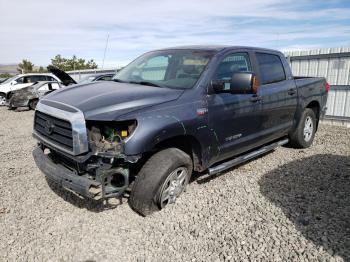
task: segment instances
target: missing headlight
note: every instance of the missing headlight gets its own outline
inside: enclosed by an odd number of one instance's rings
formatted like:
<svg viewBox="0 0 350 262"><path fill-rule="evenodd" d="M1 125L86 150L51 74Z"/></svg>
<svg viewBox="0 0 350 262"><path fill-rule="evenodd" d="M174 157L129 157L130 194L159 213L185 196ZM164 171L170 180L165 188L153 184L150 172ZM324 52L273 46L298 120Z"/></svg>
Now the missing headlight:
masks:
<svg viewBox="0 0 350 262"><path fill-rule="evenodd" d="M87 123L88 135L90 145L95 152L100 152L121 153L123 148L123 141L127 138L133 133L136 128L137 124L136 120L130 120L128 121L105 122L97 121L90 121Z"/></svg>

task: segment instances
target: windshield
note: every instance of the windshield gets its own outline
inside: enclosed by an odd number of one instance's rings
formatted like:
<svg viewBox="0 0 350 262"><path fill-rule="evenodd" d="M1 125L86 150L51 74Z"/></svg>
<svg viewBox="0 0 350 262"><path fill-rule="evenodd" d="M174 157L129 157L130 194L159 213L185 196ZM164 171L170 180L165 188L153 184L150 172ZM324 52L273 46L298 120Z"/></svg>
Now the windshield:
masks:
<svg viewBox="0 0 350 262"><path fill-rule="evenodd" d="M123 82L164 87L188 89L193 87L197 81L215 52L213 51L191 50L165 50L163 51L157 51L144 54L132 62L120 71L114 76L113 80Z"/></svg>
<svg viewBox="0 0 350 262"><path fill-rule="evenodd" d="M19 76L14 76L12 77L1 83L1 84L5 84L9 83L17 78Z"/></svg>

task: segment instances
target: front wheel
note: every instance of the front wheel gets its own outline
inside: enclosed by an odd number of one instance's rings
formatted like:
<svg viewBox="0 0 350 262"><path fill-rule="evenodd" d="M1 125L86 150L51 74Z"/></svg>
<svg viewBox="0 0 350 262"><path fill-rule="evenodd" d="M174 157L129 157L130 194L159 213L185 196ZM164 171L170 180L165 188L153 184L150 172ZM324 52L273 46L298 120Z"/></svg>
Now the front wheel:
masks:
<svg viewBox="0 0 350 262"><path fill-rule="evenodd" d="M313 110L309 108L306 108L303 113L301 117L300 121L297 127L293 133L289 136L290 140L290 144L294 147L299 148L305 148L310 147L313 142L315 136L317 119L315 114Z"/></svg>
<svg viewBox="0 0 350 262"><path fill-rule="evenodd" d="M131 191L129 203L134 210L144 216L146 216L167 206L167 205L175 203L176 200L185 189L190 179L192 172L192 161L189 155L182 151L176 148L169 148L158 152L149 159L141 169L135 180L135 182Z"/></svg>
<svg viewBox="0 0 350 262"><path fill-rule="evenodd" d="M38 101L39 100L35 99L29 102L29 108L33 110L35 110L35 109L37 105Z"/></svg>
<svg viewBox="0 0 350 262"><path fill-rule="evenodd" d="M0 106L2 106L6 105L6 96L4 94L0 94Z"/></svg>

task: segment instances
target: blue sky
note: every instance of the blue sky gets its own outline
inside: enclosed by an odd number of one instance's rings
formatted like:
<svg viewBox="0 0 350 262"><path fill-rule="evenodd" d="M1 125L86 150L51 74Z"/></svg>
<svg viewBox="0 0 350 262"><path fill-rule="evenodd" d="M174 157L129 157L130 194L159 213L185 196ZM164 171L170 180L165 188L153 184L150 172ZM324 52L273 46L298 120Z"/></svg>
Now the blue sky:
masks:
<svg viewBox="0 0 350 262"><path fill-rule="evenodd" d="M299 50L329 47L350 46L350 1L331 0L327 1L307 1L247 0L243 1L221 0L210 1L202 0L147 0L142 1L134 0L123 1L111 0L59 0L55 1L39 0L24 1L16 0L0 0L0 64L17 63L24 58L29 59L37 65L46 65L50 63L50 59L57 54L68 56L76 55L88 59L94 59L101 66L107 35L110 36L107 50L105 66L109 68L124 65L132 59L146 51L158 48L181 45L202 44L248 45L285 50Z"/></svg>

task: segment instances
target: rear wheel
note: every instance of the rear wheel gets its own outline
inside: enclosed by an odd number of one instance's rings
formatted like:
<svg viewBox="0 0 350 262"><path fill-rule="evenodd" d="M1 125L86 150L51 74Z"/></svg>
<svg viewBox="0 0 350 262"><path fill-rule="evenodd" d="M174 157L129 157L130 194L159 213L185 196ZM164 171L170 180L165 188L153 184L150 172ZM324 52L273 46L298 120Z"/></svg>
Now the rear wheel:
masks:
<svg viewBox="0 0 350 262"><path fill-rule="evenodd" d="M135 180L134 184L131 191L129 203L134 210L144 216L146 216L165 207L170 204L173 204L185 189L190 179L192 172L192 160L186 153L176 148L170 148L161 151L153 155L145 164L141 169Z"/></svg>
<svg viewBox="0 0 350 262"><path fill-rule="evenodd" d="M29 108L33 110L35 110L36 106L37 106L38 100L36 99L29 102Z"/></svg>
<svg viewBox="0 0 350 262"><path fill-rule="evenodd" d="M316 130L316 125L317 121L315 113L312 109L308 108L306 108L303 113L301 117L300 121L296 129L290 136L290 143L293 147L300 148L305 148L310 147L313 142Z"/></svg>

